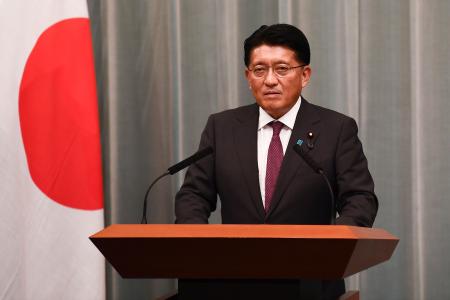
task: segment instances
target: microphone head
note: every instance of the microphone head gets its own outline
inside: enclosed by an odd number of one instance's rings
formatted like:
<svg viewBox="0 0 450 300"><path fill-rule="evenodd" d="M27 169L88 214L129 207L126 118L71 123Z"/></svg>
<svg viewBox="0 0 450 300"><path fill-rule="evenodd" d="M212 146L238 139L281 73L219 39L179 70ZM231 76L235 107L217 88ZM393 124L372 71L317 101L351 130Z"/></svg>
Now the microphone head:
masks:
<svg viewBox="0 0 450 300"><path fill-rule="evenodd" d="M204 157L208 155L213 153L213 148L210 146L207 147L202 149L197 152L197 153L199 157L199 159Z"/></svg>
<svg viewBox="0 0 450 300"><path fill-rule="evenodd" d="M320 174L324 172L323 171L322 169L314 159L309 155L308 151L305 150L304 147L297 143L293 147L294 151L300 156L302 157L302 158L315 172Z"/></svg>
<svg viewBox="0 0 450 300"><path fill-rule="evenodd" d="M210 146L197 151L196 153L182 161L168 168L168 171L170 175L172 175L187 167L193 163L213 153L213 148Z"/></svg>
<svg viewBox="0 0 450 300"><path fill-rule="evenodd" d="M308 155L307 152L302 145L303 145L303 140L302 143L298 143L293 146L294 151L303 158L304 158L304 155Z"/></svg>

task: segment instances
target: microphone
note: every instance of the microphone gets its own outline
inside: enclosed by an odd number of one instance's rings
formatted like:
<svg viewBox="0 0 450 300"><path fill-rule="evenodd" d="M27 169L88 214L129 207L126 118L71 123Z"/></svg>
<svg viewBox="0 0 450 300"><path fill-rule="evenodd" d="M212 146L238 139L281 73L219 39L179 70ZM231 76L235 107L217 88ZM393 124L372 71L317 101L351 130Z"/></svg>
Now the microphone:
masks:
<svg viewBox="0 0 450 300"><path fill-rule="evenodd" d="M188 166L197 161L208 155L213 153L213 151L212 147L208 147L201 150L200 150L191 156L180 162L168 168L168 171L170 175L172 175L187 167Z"/></svg>
<svg viewBox="0 0 450 300"><path fill-rule="evenodd" d="M141 224L147 224L147 208L148 196L150 191L157 181L166 176L175 174L185 168L203 158L213 153L213 148L210 146L196 152L195 154L168 168L167 171L155 179L150 185L147 190L144 198L143 209Z"/></svg>
<svg viewBox="0 0 450 300"><path fill-rule="evenodd" d="M323 170L319 165L300 144L295 144L293 147L294 151L317 173L320 174L326 183L328 188L331 200L331 214L330 223L335 226L335 202L333 190L332 191L331 185L326 175Z"/></svg>

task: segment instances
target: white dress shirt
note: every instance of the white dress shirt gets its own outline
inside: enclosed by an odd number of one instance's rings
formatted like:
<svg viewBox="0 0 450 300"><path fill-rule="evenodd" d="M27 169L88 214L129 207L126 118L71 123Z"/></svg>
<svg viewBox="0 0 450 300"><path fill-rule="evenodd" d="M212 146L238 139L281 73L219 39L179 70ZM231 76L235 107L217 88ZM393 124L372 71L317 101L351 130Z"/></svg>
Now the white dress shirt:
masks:
<svg viewBox="0 0 450 300"><path fill-rule="evenodd" d="M258 154L257 152L258 158L259 180L261 195L264 206L265 204L265 183L268 149L272 138L273 130L269 123L273 121L281 121L284 125L279 134L283 149L283 154L285 154L286 150L297 116L301 103L301 98L300 96L295 105L285 114L280 119L276 120L260 107L259 110L259 118L257 140Z"/></svg>

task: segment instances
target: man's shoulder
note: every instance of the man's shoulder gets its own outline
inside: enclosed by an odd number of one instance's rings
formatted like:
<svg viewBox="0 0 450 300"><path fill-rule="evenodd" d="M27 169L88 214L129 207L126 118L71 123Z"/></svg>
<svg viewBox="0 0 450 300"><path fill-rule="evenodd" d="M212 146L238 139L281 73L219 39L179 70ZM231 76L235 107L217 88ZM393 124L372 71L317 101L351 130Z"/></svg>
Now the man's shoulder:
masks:
<svg viewBox="0 0 450 300"><path fill-rule="evenodd" d="M301 104L306 106L306 113L311 112L313 112L318 115L321 120L325 120L339 122L344 122L354 120L353 118L340 112L331 109L315 104L311 103L307 101L303 101L305 102Z"/></svg>
<svg viewBox="0 0 450 300"><path fill-rule="evenodd" d="M229 109L216 113L215 113L210 116L216 120L229 120L234 119L241 120L245 120L250 116L257 116L259 113L258 109L258 105L255 103L247 105L246 105L235 108Z"/></svg>

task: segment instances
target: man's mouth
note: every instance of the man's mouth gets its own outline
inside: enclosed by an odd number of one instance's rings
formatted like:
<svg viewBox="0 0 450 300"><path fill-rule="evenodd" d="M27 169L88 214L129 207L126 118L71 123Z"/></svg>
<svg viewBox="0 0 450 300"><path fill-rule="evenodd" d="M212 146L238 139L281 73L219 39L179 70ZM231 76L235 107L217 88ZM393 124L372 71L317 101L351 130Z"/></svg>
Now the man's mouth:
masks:
<svg viewBox="0 0 450 300"><path fill-rule="evenodd" d="M269 91L265 91L264 94L265 95L277 95L281 94L281 92L276 90L267 90Z"/></svg>

